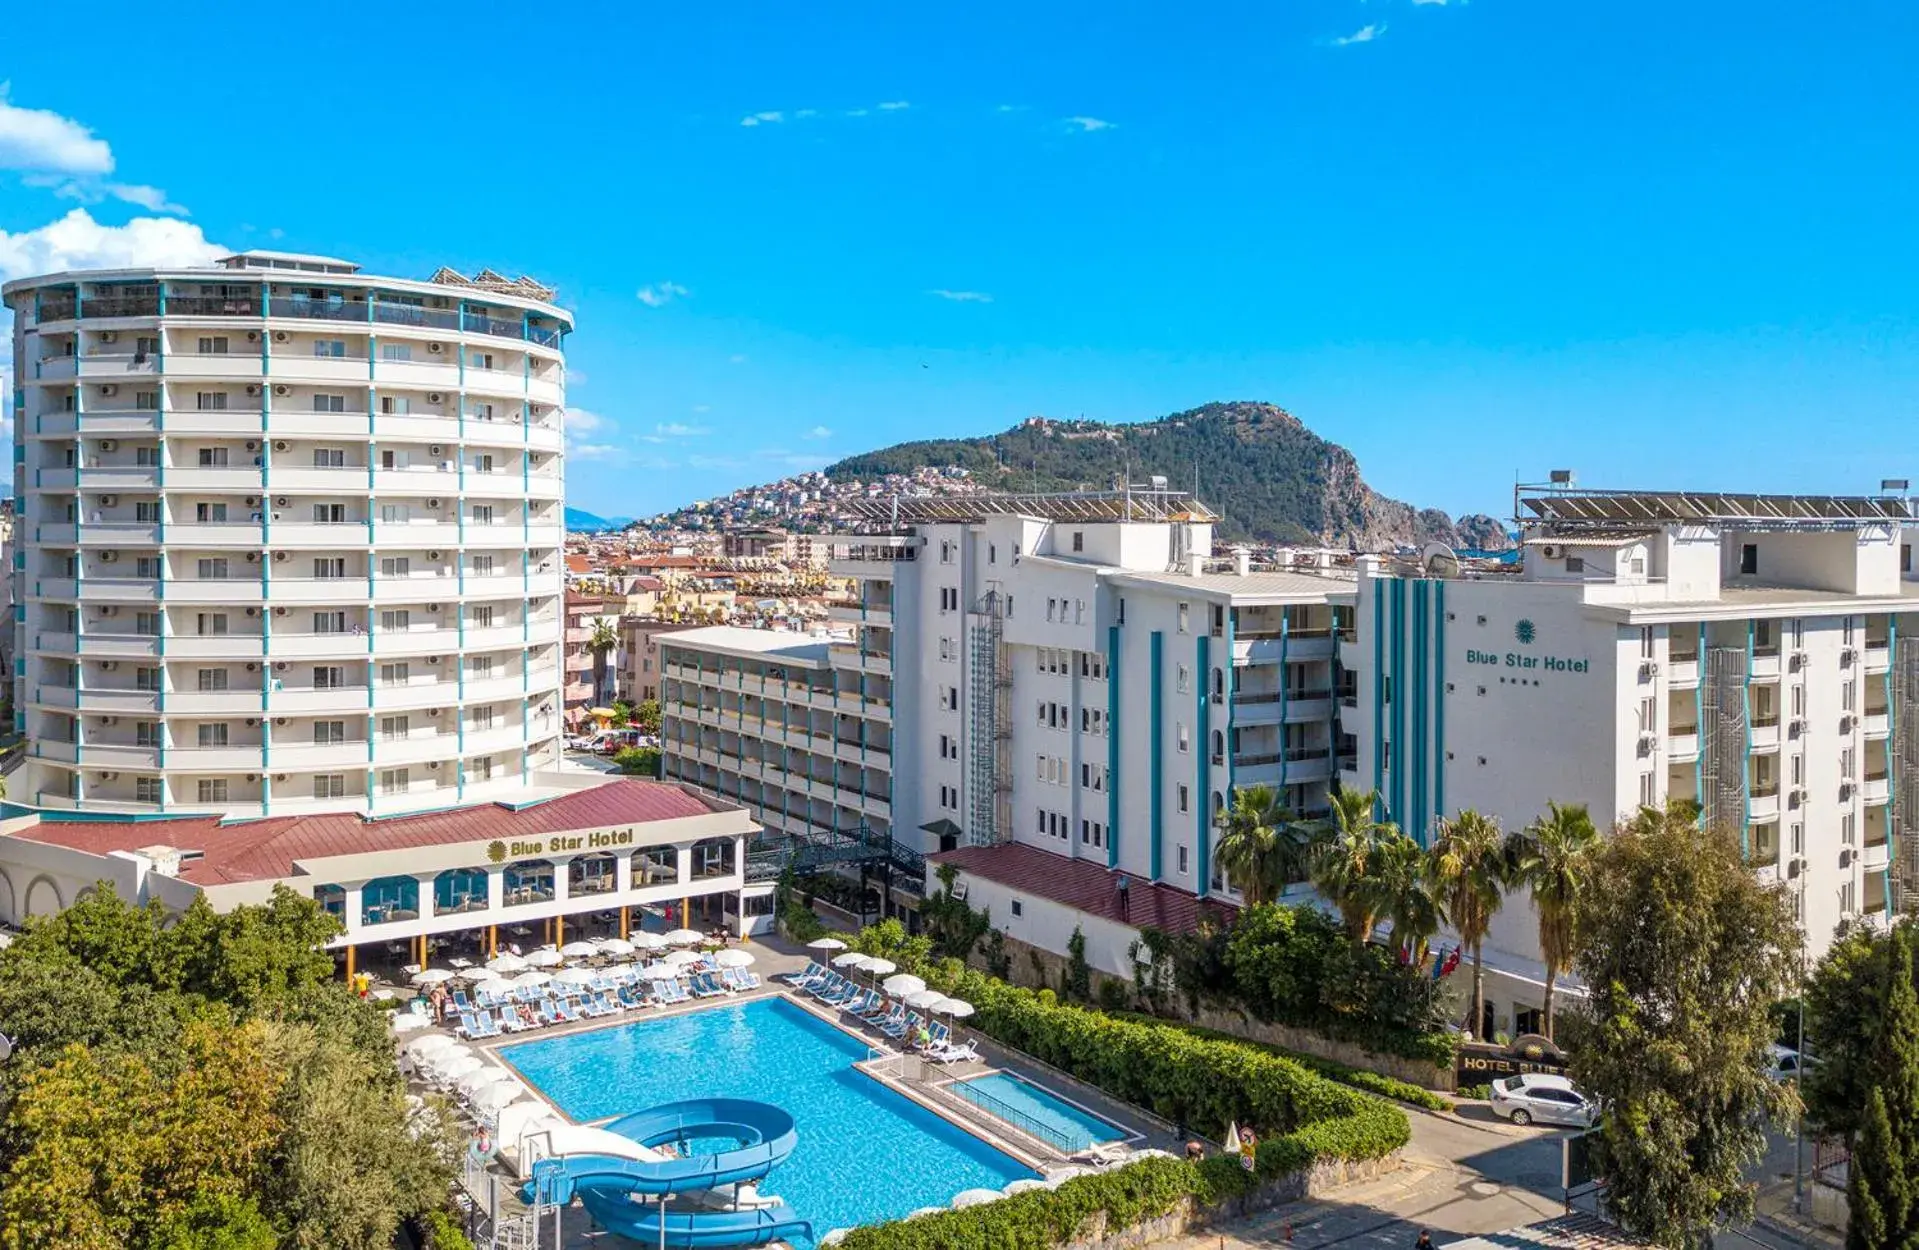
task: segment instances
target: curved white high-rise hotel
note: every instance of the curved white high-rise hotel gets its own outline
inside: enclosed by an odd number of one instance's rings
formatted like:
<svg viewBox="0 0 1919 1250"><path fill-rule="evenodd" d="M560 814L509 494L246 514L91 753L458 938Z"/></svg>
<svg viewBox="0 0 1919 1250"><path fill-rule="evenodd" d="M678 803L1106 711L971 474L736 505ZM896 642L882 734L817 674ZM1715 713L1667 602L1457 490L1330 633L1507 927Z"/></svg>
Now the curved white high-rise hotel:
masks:
<svg viewBox="0 0 1919 1250"><path fill-rule="evenodd" d="M67 272L11 282L0 293L14 316L14 493L20 513L12 555L16 634L15 723L30 739L28 768L12 778L10 800L31 806L129 812L273 815L319 811L410 812L505 796L557 761L561 721L563 341L573 319L535 282L441 271L427 281L374 277L332 258L249 251L201 268Z"/></svg>

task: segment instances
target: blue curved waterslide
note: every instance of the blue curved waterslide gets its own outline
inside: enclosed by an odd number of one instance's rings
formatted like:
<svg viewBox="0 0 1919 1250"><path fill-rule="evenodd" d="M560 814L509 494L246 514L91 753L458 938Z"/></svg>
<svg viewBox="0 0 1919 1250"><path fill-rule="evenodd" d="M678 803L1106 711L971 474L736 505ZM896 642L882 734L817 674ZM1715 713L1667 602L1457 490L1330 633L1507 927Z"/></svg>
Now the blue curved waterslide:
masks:
<svg viewBox="0 0 1919 1250"><path fill-rule="evenodd" d="M674 1247L713 1247L759 1245L796 1236L812 1239L811 1225L785 1205L715 1209L665 1207L635 1203L632 1195L659 1198L697 1194L760 1180L792 1154L798 1137L792 1117L777 1106L740 1099L698 1099L666 1104L607 1123L605 1129L644 1148L634 1155L595 1152L558 1154L537 1160L522 1191L523 1201L562 1206L577 1195L595 1219L611 1231L637 1241ZM709 1154L660 1155L657 1147L704 1139L732 1139L737 1146Z"/></svg>

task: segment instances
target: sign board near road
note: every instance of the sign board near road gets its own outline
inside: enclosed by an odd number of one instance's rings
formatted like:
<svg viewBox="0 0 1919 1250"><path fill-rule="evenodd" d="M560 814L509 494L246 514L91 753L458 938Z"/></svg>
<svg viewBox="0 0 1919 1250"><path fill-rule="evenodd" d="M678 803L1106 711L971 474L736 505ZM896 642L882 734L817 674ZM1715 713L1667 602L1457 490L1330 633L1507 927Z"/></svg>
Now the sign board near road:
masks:
<svg viewBox="0 0 1919 1250"><path fill-rule="evenodd" d="M1488 1083L1493 1080L1528 1073L1565 1075L1569 1063L1564 1053L1546 1038L1528 1033L1503 1046L1486 1043L1467 1042L1460 1046L1456 1060L1457 1082L1461 1088Z"/></svg>

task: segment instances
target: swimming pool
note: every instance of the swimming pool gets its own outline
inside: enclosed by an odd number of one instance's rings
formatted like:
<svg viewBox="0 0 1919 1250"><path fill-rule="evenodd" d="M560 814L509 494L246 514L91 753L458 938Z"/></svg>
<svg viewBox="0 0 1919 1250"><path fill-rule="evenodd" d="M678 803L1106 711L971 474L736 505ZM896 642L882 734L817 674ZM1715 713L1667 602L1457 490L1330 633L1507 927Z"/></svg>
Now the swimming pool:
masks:
<svg viewBox="0 0 1919 1250"><path fill-rule="evenodd" d="M869 1054L865 1044L781 998L768 998L504 1047L500 1055L576 1122L586 1123L684 1098L737 1097L774 1103L795 1117L799 1143L790 1159L769 1175L763 1189L781 1197L819 1232L901 1217L923 1206L943 1206L968 1187L1000 1188L1013 1180L1035 1176L1031 1170L853 1068Z"/></svg>
<svg viewBox="0 0 1919 1250"><path fill-rule="evenodd" d="M1124 1140L1132 1135L1126 1130L1012 1074L999 1071L948 1086L953 1093L1069 1154L1097 1144Z"/></svg>

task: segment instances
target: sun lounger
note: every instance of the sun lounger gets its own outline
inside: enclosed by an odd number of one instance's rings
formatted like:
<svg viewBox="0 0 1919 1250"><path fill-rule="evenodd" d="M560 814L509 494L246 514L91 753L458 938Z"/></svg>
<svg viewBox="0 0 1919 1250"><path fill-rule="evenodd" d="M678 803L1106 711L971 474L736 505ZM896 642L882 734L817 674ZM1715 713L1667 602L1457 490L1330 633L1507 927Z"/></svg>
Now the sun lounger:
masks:
<svg viewBox="0 0 1919 1250"><path fill-rule="evenodd" d="M924 1048L930 1051L943 1048L950 1044L951 1038L948 1026L942 1023L935 1022L928 1028L929 1038Z"/></svg>
<svg viewBox="0 0 1919 1250"><path fill-rule="evenodd" d="M612 991L602 991L598 996L599 1001L609 1014L617 1014L625 1010L626 1004L617 997L617 993Z"/></svg>
<svg viewBox="0 0 1919 1250"><path fill-rule="evenodd" d="M839 989L822 997L822 1001L829 1005L837 1007L858 997L862 992L859 986L852 982L843 980Z"/></svg>
<svg viewBox="0 0 1919 1250"><path fill-rule="evenodd" d="M842 1000L838 1005L840 1010L857 1017L873 1009L879 999L876 993L870 990L858 991Z"/></svg>
<svg viewBox="0 0 1919 1250"><path fill-rule="evenodd" d="M886 1031L895 1026L904 1028L906 1008L901 1004L896 1002L889 1005L888 1010L882 1014L869 1018L868 1023L882 1031Z"/></svg>
<svg viewBox="0 0 1919 1250"><path fill-rule="evenodd" d="M702 997L724 996L728 992L714 982L710 974L699 973L693 975L691 979L691 989L695 996Z"/></svg>
<svg viewBox="0 0 1919 1250"><path fill-rule="evenodd" d="M785 974L784 978L790 985L803 988L810 982L821 979L825 974L825 969L817 961L809 961L805 968L794 973Z"/></svg>
<svg viewBox="0 0 1919 1250"><path fill-rule="evenodd" d="M569 999L554 1000L554 1010L561 1020L569 1022L576 1022L582 1018L576 1005Z"/></svg>
<svg viewBox="0 0 1919 1250"><path fill-rule="evenodd" d="M534 1008L539 1023L543 1026L553 1025L562 1022L551 1000L541 1000Z"/></svg>
<svg viewBox="0 0 1919 1250"><path fill-rule="evenodd" d="M822 1000L827 1000L833 995L843 991L847 983L838 973L828 972L825 976L806 987L808 993Z"/></svg>
<svg viewBox="0 0 1919 1250"><path fill-rule="evenodd" d="M464 989L454 988L451 994L451 998L457 1010L467 1012L474 1010L474 1003L469 1000Z"/></svg>
<svg viewBox="0 0 1919 1250"><path fill-rule="evenodd" d="M969 1041L960 1044L929 1048L925 1053L925 1057L942 1065L977 1060L981 1058L973 1042Z"/></svg>
<svg viewBox="0 0 1919 1250"><path fill-rule="evenodd" d="M917 1012L907 1013L904 1019L895 1024L886 1025L882 1030L886 1035L896 1038L907 1036L916 1031L922 1021Z"/></svg>

